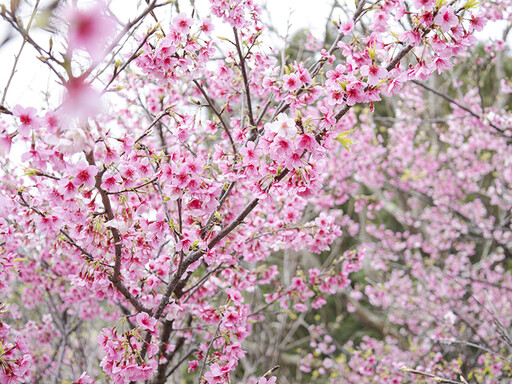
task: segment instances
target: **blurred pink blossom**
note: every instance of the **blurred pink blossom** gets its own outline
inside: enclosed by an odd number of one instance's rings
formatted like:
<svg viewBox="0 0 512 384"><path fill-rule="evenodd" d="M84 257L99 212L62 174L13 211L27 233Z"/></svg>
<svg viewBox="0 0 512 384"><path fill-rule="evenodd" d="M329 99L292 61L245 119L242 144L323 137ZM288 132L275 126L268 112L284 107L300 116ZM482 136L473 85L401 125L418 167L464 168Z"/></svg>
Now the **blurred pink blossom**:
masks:
<svg viewBox="0 0 512 384"><path fill-rule="evenodd" d="M99 0L94 6L88 9L78 9L75 3L65 11L64 19L69 24L68 37L68 49L71 55L75 49L83 49L87 51L94 62L100 61L106 53L106 49L109 39L115 31L114 21L107 6L103 1Z"/></svg>

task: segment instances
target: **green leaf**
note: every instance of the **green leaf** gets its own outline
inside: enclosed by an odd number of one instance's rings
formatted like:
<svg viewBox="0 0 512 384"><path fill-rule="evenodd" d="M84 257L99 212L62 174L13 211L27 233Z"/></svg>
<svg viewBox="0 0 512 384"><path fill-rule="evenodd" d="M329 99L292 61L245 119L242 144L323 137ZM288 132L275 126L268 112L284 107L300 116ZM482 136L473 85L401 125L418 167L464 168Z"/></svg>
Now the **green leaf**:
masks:
<svg viewBox="0 0 512 384"><path fill-rule="evenodd" d="M355 131L352 129L350 130L344 131L338 134L338 136L334 139L339 142L340 142L347 151L350 152L350 146L353 145L353 141L347 136Z"/></svg>
<svg viewBox="0 0 512 384"><path fill-rule="evenodd" d="M483 1L475 0L468 0L466 4L462 7L467 10L475 7L483 3Z"/></svg>

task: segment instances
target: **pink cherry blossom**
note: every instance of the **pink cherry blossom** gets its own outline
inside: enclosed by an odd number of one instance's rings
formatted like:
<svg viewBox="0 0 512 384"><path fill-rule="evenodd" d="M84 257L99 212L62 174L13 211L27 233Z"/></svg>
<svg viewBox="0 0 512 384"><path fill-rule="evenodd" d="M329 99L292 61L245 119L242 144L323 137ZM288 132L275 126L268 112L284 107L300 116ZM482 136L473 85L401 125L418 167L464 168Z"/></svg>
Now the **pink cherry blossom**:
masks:
<svg viewBox="0 0 512 384"><path fill-rule="evenodd" d="M198 366L198 361L196 360L192 360L194 361L189 361L188 364L189 366L187 370L189 373L197 370Z"/></svg>
<svg viewBox="0 0 512 384"><path fill-rule="evenodd" d="M0 154L9 154L11 147L12 143L12 139L11 136L6 133L0 135Z"/></svg>
<svg viewBox="0 0 512 384"><path fill-rule="evenodd" d="M245 147L240 148L239 152L243 157L243 163L247 165L257 163L258 160L262 153L261 149L256 148L255 143L251 141L251 142L247 143L247 146Z"/></svg>
<svg viewBox="0 0 512 384"><path fill-rule="evenodd" d="M452 9L447 7L448 6L443 6L438 12L434 19L434 23L439 26L444 33L448 32L452 27L456 26L458 21L458 17L454 13Z"/></svg>
<svg viewBox="0 0 512 384"><path fill-rule="evenodd" d="M94 380L86 373L88 372L84 372L79 378L79 379L73 382L72 384L94 384Z"/></svg>
<svg viewBox="0 0 512 384"><path fill-rule="evenodd" d="M174 20L173 18L173 24L181 34L187 34L190 30L190 28L193 22L194 21L190 18L184 13L180 13Z"/></svg>
<svg viewBox="0 0 512 384"><path fill-rule="evenodd" d="M201 31L205 32L206 34L210 34L214 29L214 27L210 19L206 18L208 19L204 19L200 27Z"/></svg>
<svg viewBox="0 0 512 384"><path fill-rule="evenodd" d="M116 192L120 190L120 184L122 181L121 176L118 174L107 174L103 176L102 181L101 188L107 191L112 192Z"/></svg>
<svg viewBox="0 0 512 384"><path fill-rule="evenodd" d="M435 4L435 0L414 0L414 6L419 9L422 8L426 10L427 11L431 11L433 7Z"/></svg>
<svg viewBox="0 0 512 384"><path fill-rule="evenodd" d="M82 185L89 189L93 188L96 182L95 177L98 172L97 167L93 165L89 165L82 161L78 163L73 167L71 168L70 173L72 177L71 181L74 185L78 187Z"/></svg>
<svg viewBox="0 0 512 384"><path fill-rule="evenodd" d="M283 76L283 89L286 91L292 92L298 89L302 86L302 82L300 79L299 75L295 73L291 73Z"/></svg>
<svg viewBox="0 0 512 384"><path fill-rule="evenodd" d="M377 85L379 81L385 77L387 77L386 76L388 72L385 68L374 65L368 66L366 65L361 68L361 74L368 77L367 83L370 85Z"/></svg>
<svg viewBox="0 0 512 384"><path fill-rule="evenodd" d="M287 117L287 114L282 113L277 116L275 121L269 125L269 130L276 133L279 136L286 138L291 138L295 136L297 132L295 121L292 119Z"/></svg>
<svg viewBox="0 0 512 384"><path fill-rule="evenodd" d="M347 95L346 103L351 106L363 100L364 95L363 91L362 84L358 82L352 82L347 85L346 90L346 97Z"/></svg>
<svg viewBox="0 0 512 384"><path fill-rule="evenodd" d="M354 24L353 20L348 20L340 25L339 30L339 32L345 34L343 35L347 35L351 33L354 27Z"/></svg>
<svg viewBox="0 0 512 384"><path fill-rule="evenodd" d="M277 380L277 378L276 376L272 376L269 378L262 377L258 380L257 384L275 384Z"/></svg>
<svg viewBox="0 0 512 384"><path fill-rule="evenodd" d="M101 60L106 52L106 45L112 35L115 31L114 22L105 3L101 0L97 0L92 8L86 9L78 9L76 4L68 8L65 13L65 21L69 24L68 35L68 48L71 54L76 49L85 49L94 61Z"/></svg>
<svg viewBox="0 0 512 384"><path fill-rule="evenodd" d="M218 363L213 363L210 367L209 371L205 373L204 377L207 383L212 384L219 384L224 382L224 372L222 372L221 368Z"/></svg>
<svg viewBox="0 0 512 384"><path fill-rule="evenodd" d="M226 290L226 294L227 294L229 299L233 301L235 304L239 304L243 302L244 300L244 299L238 290L231 288L227 288Z"/></svg>
<svg viewBox="0 0 512 384"><path fill-rule="evenodd" d="M73 118L77 117L81 120L84 120L101 112L102 106L100 95L91 85L86 83L83 78L72 78L69 82L65 84L66 90L62 111L58 113L65 118Z"/></svg>
<svg viewBox="0 0 512 384"><path fill-rule="evenodd" d="M13 115L19 118L21 124L18 128L18 132L21 136L25 138L29 137L32 129L36 130L39 128L40 124L39 120L36 114L37 113L36 109L32 107L24 108L17 104L13 109Z"/></svg>
<svg viewBox="0 0 512 384"><path fill-rule="evenodd" d="M154 332L157 321L155 318L151 317L146 313L144 312L140 312L142 313L137 314L136 319L138 325L143 329L150 330L148 331Z"/></svg>

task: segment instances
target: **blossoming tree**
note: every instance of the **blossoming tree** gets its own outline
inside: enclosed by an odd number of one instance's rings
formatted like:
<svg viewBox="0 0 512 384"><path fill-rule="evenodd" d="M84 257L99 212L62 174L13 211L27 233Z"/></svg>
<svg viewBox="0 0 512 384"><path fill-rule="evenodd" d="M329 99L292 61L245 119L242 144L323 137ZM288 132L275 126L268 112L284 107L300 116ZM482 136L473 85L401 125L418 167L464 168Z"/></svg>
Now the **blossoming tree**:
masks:
<svg viewBox="0 0 512 384"><path fill-rule="evenodd" d="M483 29L486 22L510 19L511 2L482 4L473 0L359 0L348 6L333 4L344 16L334 21L337 37L323 45L310 35L293 58L271 49L261 6L252 0L214 0L189 7L178 2L146 0L131 21L120 22L106 2L33 4L16 0L1 7L1 16L22 39L21 49L30 46L47 67L63 95L56 105L10 105L7 93L18 64L19 53L1 100L0 141L2 176L0 183L0 382L114 382L273 383L277 382L390 383L430 380L447 383L496 382L511 375L512 342L509 333L512 283L509 271L512 159L506 57L504 42L489 47L475 60L475 32ZM50 40L32 32L37 23L51 33ZM487 77L494 81L492 92L483 86Z"/></svg>

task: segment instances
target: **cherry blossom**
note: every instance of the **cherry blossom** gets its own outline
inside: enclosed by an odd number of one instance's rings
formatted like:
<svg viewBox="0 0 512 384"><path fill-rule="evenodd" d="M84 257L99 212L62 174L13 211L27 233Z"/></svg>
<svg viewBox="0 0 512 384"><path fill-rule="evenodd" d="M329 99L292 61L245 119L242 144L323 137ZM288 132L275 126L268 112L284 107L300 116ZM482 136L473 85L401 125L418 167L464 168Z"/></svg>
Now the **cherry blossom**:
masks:
<svg viewBox="0 0 512 384"><path fill-rule="evenodd" d="M27 138L30 134L32 129L38 129L40 125L39 120L37 116L37 110L32 107L24 108L17 104L13 109L14 116L18 117L21 124L18 128L18 133L23 137Z"/></svg>
<svg viewBox="0 0 512 384"><path fill-rule="evenodd" d="M295 121L287 116L286 114L282 113L277 116L276 120L269 125L269 130L284 138L291 138L295 136L297 132Z"/></svg>
<svg viewBox="0 0 512 384"><path fill-rule="evenodd" d="M191 25L192 27L193 20L187 17L188 16L184 13L180 13L173 21L174 25L181 34L186 34L189 32ZM212 27L206 26L207 30L211 28Z"/></svg>
<svg viewBox="0 0 512 384"><path fill-rule="evenodd" d="M113 18L109 15L109 11L106 5L101 0L97 0L93 6L87 9L78 9L76 2L65 11L65 20L69 25L68 38L68 48L71 54L76 49L85 49L94 61L100 60L106 52L106 45L109 39L115 31Z"/></svg>
<svg viewBox="0 0 512 384"><path fill-rule="evenodd" d="M442 31L446 33L452 28L456 26L458 21L457 17L454 13L453 10L445 6L443 6L438 12L434 19L434 23L440 26Z"/></svg>
<svg viewBox="0 0 512 384"><path fill-rule="evenodd" d="M82 161L71 168L70 172L72 177L71 182L76 186L80 186L84 185L85 187L90 189L95 186L95 177L98 172L96 166L92 165L88 165Z"/></svg>

